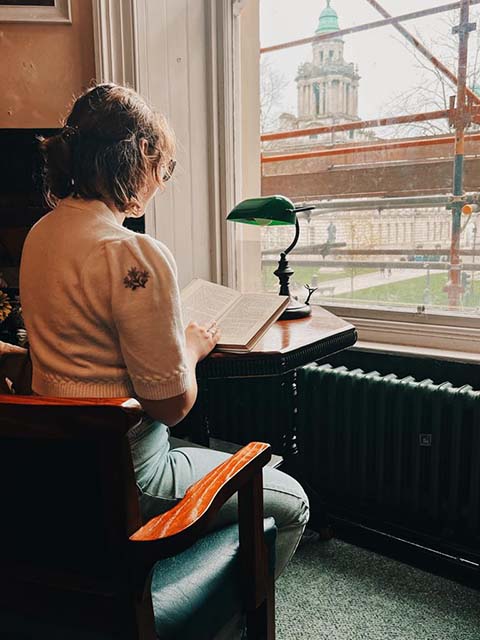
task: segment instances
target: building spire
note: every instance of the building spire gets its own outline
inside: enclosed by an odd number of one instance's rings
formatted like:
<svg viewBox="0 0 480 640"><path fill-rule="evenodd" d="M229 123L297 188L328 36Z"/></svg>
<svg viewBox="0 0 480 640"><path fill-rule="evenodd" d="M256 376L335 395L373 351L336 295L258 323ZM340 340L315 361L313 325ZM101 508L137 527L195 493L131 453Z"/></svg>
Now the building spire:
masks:
<svg viewBox="0 0 480 640"><path fill-rule="evenodd" d="M331 0L326 0L326 6L323 10L320 15L319 22L316 31L317 35L318 34L330 33L339 30L339 26L338 15L336 11L331 7Z"/></svg>

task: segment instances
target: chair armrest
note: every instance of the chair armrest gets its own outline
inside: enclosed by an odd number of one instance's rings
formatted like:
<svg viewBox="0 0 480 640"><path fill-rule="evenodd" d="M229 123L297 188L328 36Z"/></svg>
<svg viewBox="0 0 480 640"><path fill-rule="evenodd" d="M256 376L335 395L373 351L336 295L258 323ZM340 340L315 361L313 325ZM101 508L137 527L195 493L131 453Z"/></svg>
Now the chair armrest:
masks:
<svg viewBox="0 0 480 640"><path fill-rule="evenodd" d="M100 406L119 407L131 412L143 413L143 410L139 402L133 398L75 398L55 397L35 395L20 395L0 394L0 405L23 405L46 406L72 406L79 407Z"/></svg>
<svg viewBox="0 0 480 640"><path fill-rule="evenodd" d="M143 557L147 556L153 561L181 552L188 547L205 532L220 508L232 495L258 475L271 458L270 445L258 442L252 442L243 448L190 487L181 501L167 512L152 519L130 536L133 552L138 551Z"/></svg>
<svg viewBox="0 0 480 640"><path fill-rule="evenodd" d="M0 394L0 414L2 418L1 430L3 435L16 435L18 431L17 421L29 417L33 430L41 428L44 433L48 431L52 434L65 434L69 430L73 433L81 429L83 433L96 433L98 429L98 418L103 419L103 429L110 432L124 433L140 421L144 412L139 402L132 398L67 398L33 395L20 395ZM65 423L58 427L56 415L72 415L72 421L67 430ZM74 418L82 415L82 424L78 426ZM34 414L36 419L31 420Z"/></svg>

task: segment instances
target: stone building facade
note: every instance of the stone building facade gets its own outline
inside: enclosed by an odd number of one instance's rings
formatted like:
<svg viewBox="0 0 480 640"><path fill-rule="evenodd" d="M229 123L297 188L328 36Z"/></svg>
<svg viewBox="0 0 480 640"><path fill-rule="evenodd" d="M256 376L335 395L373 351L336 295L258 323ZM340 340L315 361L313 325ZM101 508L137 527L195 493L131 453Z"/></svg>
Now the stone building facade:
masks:
<svg viewBox="0 0 480 640"><path fill-rule="evenodd" d="M372 131L357 130L307 136L269 142L263 146L263 157L283 156L281 161L262 163L262 195L281 193L298 202L330 201L333 209L312 214L310 220L300 219L301 234L292 262L304 258L323 264L324 260L383 262L400 263L414 259L413 252L419 257L429 255L428 250L449 250L451 238L451 213L444 207L399 208L388 210L357 209L349 211L335 205L337 199L365 200L386 197L409 197L452 193L452 143L439 140L431 146L419 144L412 138L407 146L397 146L394 140L379 140ZM312 60L300 65L296 76L298 115L282 114L279 130L305 129L327 125L359 121L358 98L360 79L356 65L344 59L344 40L339 35L312 43ZM292 227L279 227L261 229L261 248L264 258L271 257L289 245L293 237ZM477 191L480 172L480 141L467 141L466 148L464 183L466 191ZM316 35L333 34L339 30L339 19L331 0L326 0L316 31ZM461 229L460 248L476 248L477 214ZM359 251L349 255L330 249L324 256L319 252L327 241L343 245L342 249ZM395 249L406 250L404 255L388 252ZM326 152L320 156L307 154L318 151ZM298 159L289 154L306 154Z"/></svg>
<svg viewBox="0 0 480 640"><path fill-rule="evenodd" d="M344 40L340 37L334 37L326 40L314 41L312 45L312 58L299 66L296 79L297 91L297 115L283 113L278 120L280 130L309 128L359 120L358 111L358 94L360 77L356 65L344 59ZM327 4L321 13L315 35L319 36L339 31L339 21L337 13L331 5L331 0L327 0ZM349 132L316 136L309 138L309 142L321 143L359 139L359 133ZM299 139L291 141L281 141L271 144L267 148L280 148L298 146Z"/></svg>
<svg viewBox="0 0 480 640"><path fill-rule="evenodd" d="M296 80L297 86L298 123L299 127L307 127L341 121L351 121L358 120L358 95L359 77L355 64L344 61L344 40L339 37L322 41L314 42L312 46L312 61L303 63L299 68ZM319 36L339 30L338 17L328 0L327 6L321 13L318 26L315 32Z"/></svg>

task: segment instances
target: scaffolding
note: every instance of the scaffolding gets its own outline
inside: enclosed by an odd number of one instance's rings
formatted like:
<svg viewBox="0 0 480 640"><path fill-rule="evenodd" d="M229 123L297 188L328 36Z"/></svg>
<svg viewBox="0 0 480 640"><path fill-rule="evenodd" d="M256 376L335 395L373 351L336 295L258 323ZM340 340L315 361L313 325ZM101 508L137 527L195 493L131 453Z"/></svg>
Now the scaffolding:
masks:
<svg viewBox="0 0 480 640"><path fill-rule="evenodd" d="M445 205L452 212L451 239L448 264L436 268L448 270L448 283L445 288L448 296L449 306L453 308L459 305L463 289L461 282L461 268L477 269L477 265L461 264L460 239L462 209L466 204L479 201L476 195L467 196L464 192L464 162L466 141L480 141L480 133L465 134L465 130L471 123L480 123L480 98L466 85L467 73L468 40L470 32L476 29L476 24L469 22L470 6L480 4L480 0L462 0L396 16L391 16L377 0L365 0L381 15L382 19L353 27L261 48L261 54L277 51L391 25L452 84L457 94L451 97L449 109L390 117L269 133L261 135L262 142L290 139L329 133L351 131L400 124L446 119L454 129L454 135L415 139L400 139L394 142L367 143L362 145L342 146L296 153L278 153L262 154L261 163L265 164L366 152L411 148L444 144L451 144L454 150L453 169L453 190ZM421 41L403 26L404 22L452 10L460 10L459 25L452 30L459 37L458 52L458 68L456 74L433 55ZM325 208L332 207L330 203L317 203ZM385 255L389 251L381 250Z"/></svg>

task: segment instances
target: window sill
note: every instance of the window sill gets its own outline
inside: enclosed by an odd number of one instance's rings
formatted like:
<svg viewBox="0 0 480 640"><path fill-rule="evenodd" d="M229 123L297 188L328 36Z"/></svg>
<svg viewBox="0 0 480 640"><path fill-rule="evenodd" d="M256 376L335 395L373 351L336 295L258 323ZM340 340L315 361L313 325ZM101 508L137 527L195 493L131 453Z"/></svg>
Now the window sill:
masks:
<svg viewBox="0 0 480 640"><path fill-rule="evenodd" d="M356 344L350 349L364 352L379 353L394 355L407 355L422 358L440 360L463 363L480 364L480 354L469 352L464 352L441 349L436 349L410 345L404 345L374 342L358 340Z"/></svg>
<svg viewBox="0 0 480 640"><path fill-rule="evenodd" d="M480 363L480 329L469 327L426 324L366 318L351 317L343 314L344 319L350 322L357 328L359 339L354 348L390 353L409 354L417 356L461 362Z"/></svg>

